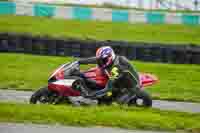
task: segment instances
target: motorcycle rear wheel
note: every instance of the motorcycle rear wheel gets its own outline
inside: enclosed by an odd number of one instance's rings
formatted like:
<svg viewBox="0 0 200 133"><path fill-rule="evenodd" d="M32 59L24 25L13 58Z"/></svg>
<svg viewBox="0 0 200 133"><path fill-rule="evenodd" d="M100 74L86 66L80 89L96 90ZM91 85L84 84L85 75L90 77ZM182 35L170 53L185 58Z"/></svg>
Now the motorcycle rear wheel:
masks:
<svg viewBox="0 0 200 133"><path fill-rule="evenodd" d="M129 102L129 105L135 105L141 107L152 107L152 98L149 93L148 93L144 90L140 90L136 95L136 97Z"/></svg>

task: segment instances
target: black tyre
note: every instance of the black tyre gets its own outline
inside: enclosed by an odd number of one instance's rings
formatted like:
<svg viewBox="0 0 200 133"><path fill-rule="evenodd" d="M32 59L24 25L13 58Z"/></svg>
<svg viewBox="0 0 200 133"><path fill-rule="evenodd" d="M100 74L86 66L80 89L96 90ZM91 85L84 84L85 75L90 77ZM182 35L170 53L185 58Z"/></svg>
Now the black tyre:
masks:
<svg viewBox="0 0 200 133"><path fill-rule="evenodd" d="M52 103L53 102L55 98L53 100L53 93L49 91L47 87L42 87L44 88L41 88L38 90L31 96L30 101L31 104L37 104L38 103L43 104Z"/></svg>
<svg viewBox="0 0 200 133"><path fill-rule="evenodd" d="M152 107L152 98L149 93L148 93L144 90L140 90L136 95L136 97L130 101L130 105L135 104L136 106L145 107Z"/></svg>

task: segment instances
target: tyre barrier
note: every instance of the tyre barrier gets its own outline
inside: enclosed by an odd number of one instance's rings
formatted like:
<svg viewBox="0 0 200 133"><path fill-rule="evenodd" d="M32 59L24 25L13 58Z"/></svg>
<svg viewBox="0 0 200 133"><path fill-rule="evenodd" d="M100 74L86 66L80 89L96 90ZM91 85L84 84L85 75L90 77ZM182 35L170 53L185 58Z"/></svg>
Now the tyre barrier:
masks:
<svg viewBox="0 0 200 133"><path fill-rule="evenodd" d="M138 42L114 41L109 40L103 41L98 41L89 39L85 40L81 40L70 38L55 38L47 36L34 36L30 34L4 33L0 33L0 52L6 52L27 53L43 55L68 56L79 57L87 57L94 56L97 48L101 46L105 46L107 45L111 46L115 50L117 54L125 56L132 60L139 60L143 61L171 63L186 64L200 64L200 46L190 44L186 45L168 45Z"/></svg>

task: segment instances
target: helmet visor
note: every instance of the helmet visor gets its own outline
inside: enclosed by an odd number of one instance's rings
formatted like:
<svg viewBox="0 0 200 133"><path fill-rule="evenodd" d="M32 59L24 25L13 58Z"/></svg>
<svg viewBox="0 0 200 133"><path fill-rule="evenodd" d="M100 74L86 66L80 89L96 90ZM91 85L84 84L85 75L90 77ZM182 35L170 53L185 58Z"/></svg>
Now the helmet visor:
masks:
<svg viewBox="0 0 200 133"><path fill-rule="evenodd" d="M108 64L110 56L109 56L105 58L99 58L98 57L97 62L100 67L104 67Z"/></svg>

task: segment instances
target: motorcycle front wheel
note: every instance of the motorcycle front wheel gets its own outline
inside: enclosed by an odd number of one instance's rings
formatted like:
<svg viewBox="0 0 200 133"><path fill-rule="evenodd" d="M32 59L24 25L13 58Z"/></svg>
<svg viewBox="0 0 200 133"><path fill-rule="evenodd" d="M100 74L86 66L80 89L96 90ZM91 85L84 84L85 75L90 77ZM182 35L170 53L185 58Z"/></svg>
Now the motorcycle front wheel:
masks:
<svg viewBox="0 0 200 133"><path fill-rule="evenodd" d="M56 104L56 100L57 96L56 94L50 91L49 91L47 87L42 87L33 94L30 99L30 104Z"/></svg>

